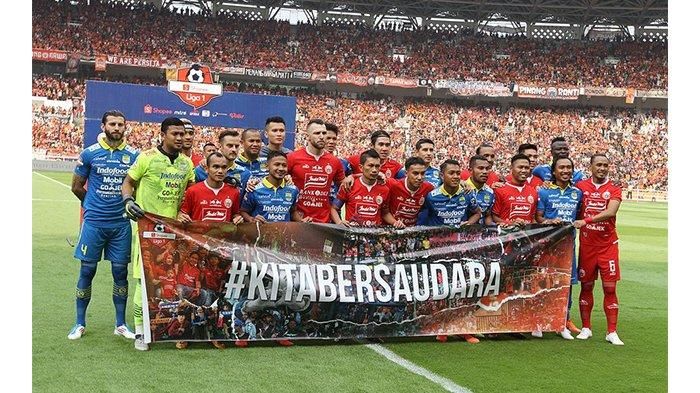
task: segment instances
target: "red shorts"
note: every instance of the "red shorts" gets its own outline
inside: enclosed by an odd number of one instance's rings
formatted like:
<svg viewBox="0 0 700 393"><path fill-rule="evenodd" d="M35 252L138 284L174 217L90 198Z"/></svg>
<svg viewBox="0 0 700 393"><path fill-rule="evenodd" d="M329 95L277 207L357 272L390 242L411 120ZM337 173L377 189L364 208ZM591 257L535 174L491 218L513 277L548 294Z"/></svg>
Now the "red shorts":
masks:
<svg viewBox="0 0 700 393"><path fill-rule="evenodd" d="M602 281L620 281L619 249L617 241L615 243L603 246L594 246L585 244L581 244L579 249L578 272L578 278L580 282L591 282L597 279L599 270Z"/></svg>

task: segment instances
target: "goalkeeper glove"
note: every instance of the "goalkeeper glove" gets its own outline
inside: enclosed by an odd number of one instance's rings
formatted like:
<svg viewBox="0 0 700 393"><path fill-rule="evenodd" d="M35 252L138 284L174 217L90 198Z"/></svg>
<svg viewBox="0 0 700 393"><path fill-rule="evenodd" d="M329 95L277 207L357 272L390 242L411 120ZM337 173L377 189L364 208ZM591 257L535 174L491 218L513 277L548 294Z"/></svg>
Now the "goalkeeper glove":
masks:
<svg viewBox="0 0 700 393"><path fill-rule="evenodd" d="M138 221L138 219L143 217L145 214L144 210L135 202L133 197L129 195L123 197L123 201L125 209L126 215L129 218L135 221Z"/></svg>
<svg viewBox="0 0 700 393"><path fill-rule="evenodd" d="M240 187L240 182L235 178L231 176L226 176L223 182L226 184L232 185L234 187Z"/></svg>

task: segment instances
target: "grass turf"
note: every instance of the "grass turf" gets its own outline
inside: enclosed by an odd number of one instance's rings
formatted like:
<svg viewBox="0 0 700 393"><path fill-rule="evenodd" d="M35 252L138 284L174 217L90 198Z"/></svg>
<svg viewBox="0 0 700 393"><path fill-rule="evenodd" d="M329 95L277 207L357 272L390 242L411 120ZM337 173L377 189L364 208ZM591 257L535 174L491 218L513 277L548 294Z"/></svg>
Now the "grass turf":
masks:
<svg viewBox="0 0 700 393"><path fill-rule="evenodd" d="M33 289L33 386L36 391L70 391L81 390L101 392L171 391L177 387L207 391L241 391L368 392L372 391L413 392L443 391L439 386L392 363L361 344L299 344L290 348L254 344L244 350L232 348L220 351L200 343L185 351L177 351L172 344L153 345L153 350L145 353L135 351L131 341L112 335L114 315L111 299L111 276L108 263L101 262L93 286L93 298L88 310L86 335L78 341L69 341L66 336L75 319L74 290L79 266L66 239L76 240L78 230L78 202L69 190L71 174L47 172L33 175L32 283ZM388 341L383 345L405 358L475 392L590 391L597 388L612 392L665 391L667 383L667 205L624 202L618 217L623 278L618 287L620 310L618 331L626 346L615 347L605 342L605 320L602 308L602 288L597 283L593 321L594 338L584 341L568 342L549 332L543 339L493 339L472 346L460 340L442 344L429 339ZM577 305L572 310L573 319L579 324ZM127 310L127 321L131 313L131 300Z"/></svg>

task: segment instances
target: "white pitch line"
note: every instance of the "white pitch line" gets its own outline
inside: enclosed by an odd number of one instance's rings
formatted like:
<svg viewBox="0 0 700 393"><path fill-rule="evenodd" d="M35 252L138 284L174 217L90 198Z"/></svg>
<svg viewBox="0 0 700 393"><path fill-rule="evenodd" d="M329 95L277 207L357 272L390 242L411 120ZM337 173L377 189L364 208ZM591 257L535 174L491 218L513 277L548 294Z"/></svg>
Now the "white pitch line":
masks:
<svg viewBox="0 0 700 393"><path fill-rule="evenodd" d="M393 362L413 373L424 377L440 386L447 391L454 393L472 393L472 391L455 383L448 379L438 375L400 356L388 349L378 344L366 344L365 346L371 349Z"/></svg>
<svg viewBox="0 0 700 393"><path fill-rule="evenodd" d="M71 190L71 187L67 185L66 184L49 177L35 171L31 172L33 173L44 178L56 183L62 186Z"/></svg>

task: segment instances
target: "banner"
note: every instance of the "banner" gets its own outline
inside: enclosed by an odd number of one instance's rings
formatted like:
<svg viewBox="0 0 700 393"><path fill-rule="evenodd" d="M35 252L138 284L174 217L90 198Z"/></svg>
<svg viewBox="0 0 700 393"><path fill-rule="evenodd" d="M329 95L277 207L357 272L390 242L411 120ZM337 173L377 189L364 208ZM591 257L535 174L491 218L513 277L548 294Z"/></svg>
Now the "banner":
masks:
<svg viewBox="0 0 700 393"><path fill-rule="evenodd" d="M106 70L106 65L107 57L104 55L96 55L95 58L95 71L100 72L102 72Z"/></svg>
<svg viewBox="0 0 700 393"><path fill-rule="evenodd" d="M627 92L625 88L605 87L594 87L584 87L584 95L593 96L621 97L625 97Z"/></svg>
<svg viewBox="0 0 700 393"><path fill-rule="evenodd" d="M653 90L637 90L635 95L637 96L635 97L646 98L667 98L668 94L667 90L655 89Z"/></svg>
<svg viewBox="0 0 700 393"><path fill-rule="evenodd" d="M228 223L198 222L187 224L149 214L138 223L143 265L144 316L147 341L155 342L179 340L205 341L210 340L336 339L347 338L424 336L447 334L547 331L562 331L565 323L574 245L572 227L535 225L508 229L473 225L460 228L436 227L417 227L404 230L358 228L302 223L244 224L238 226Z"/></svg>
<svg viewBox="0 0 700 393"><path fill-rule="evenodd" d="M37 60L51 62L63 62L67 61L68 56L67 52L59 50L40 49L32 48L32 59Z"/></svg>
<svg viewBox="0 0 700 393"><path fill-rule="evenodd" d="M66 64L66 73L69 74L73 73L77 73L79 68L81 57L81 55L77 53L70 53L68 56Z"/></svg>
<svg viewBox="0 0 700 393"><path fill-rule="evenodd" d="M111 64L123 65L130 66L147 67L154 68L161 68L166 65L158 59L149 59L139 58L127 56L111 55L107 55L107 62Z"/></svg>
<svg viewBox="0 0 700 393"><path fill-rule="evenodd" d="M570 88L564 88L530 85L518 85L518 97L523 98L555 99L558 100L577 100L580 94L580 90L578 87Z"/></svg>
<svg viewBox="0 0 700 393"><path fill-rule="evenodd" d="M245 75L249 76L279 79L302 79L306 80L311 79L312 74L311 72L303 71L269 69L245 68Z"/></svg>
<svg viewBox="0 0 700 393"><path fill-rule="evenodd" d="M376 82L377 84L381 84L387 86L391 86L403 88L415 88L418 84L418 80L416 79L401 78L389 77L377 77Z"/></svg>
<svg viewBox="0 0 700 393"><path fill-rule="evenodd" d="M352 84L358 86L368 86L368 76L355 75L347 73L337 73L336 80L338 84Z"/></svg>

